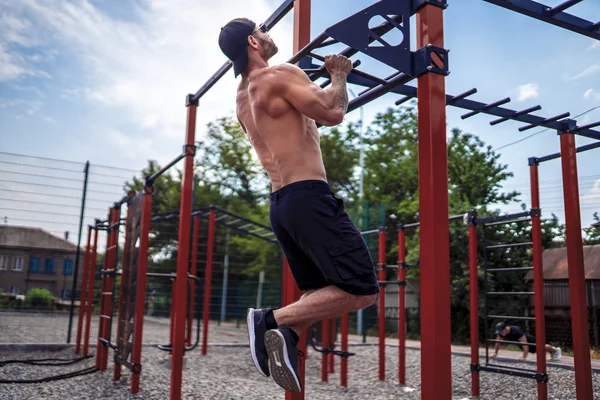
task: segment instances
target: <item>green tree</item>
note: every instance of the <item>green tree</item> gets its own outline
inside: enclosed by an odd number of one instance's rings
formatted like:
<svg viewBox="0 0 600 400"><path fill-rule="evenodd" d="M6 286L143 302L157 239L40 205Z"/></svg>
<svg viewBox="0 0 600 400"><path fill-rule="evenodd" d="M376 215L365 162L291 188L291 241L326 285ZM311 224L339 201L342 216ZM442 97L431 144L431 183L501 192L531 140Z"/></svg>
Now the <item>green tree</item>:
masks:
<svg viewBox="0 0 600 400"><path fill-rule="evenodd" d="M600 216L598 212L593 214L594 222L591 226L583 229L585 234L584 237L584 244L589 245L595 245L600 244Z"/></svg>

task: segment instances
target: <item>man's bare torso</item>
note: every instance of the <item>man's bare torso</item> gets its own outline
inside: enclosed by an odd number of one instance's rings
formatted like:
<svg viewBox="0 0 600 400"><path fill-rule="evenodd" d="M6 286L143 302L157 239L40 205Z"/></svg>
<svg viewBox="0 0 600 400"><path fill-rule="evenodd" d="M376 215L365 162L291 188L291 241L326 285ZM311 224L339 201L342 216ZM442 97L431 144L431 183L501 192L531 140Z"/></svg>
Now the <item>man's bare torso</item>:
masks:
<svg viewBox="0 0 600 400"><path fill-rule="evenodd" d="M300 113L278 93L278 85L274 71L275 66L252 71L247 78L243 78L238 88L237 97L237 116L241 124L270 178L273 192L295 181L314 179L326 181L326 174L320 149L319 135L315 122Z"/></svg>

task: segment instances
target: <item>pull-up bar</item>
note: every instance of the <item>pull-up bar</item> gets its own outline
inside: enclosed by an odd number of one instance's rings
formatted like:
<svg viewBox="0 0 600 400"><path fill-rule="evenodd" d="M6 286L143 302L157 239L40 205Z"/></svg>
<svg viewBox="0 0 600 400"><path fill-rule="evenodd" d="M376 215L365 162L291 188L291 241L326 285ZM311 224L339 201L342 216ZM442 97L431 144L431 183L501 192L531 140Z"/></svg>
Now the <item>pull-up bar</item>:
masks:
<svg viewBox="0 0 600 400"><path fill-rule="evenodd" d="M561 157L561 153L554 153L549 155L541 157L533 157L529 158L529 165L538 165L541 163L552 160L557 159ZM575 149L577 153L583 152L594 149L600 148L600 141L578 147Z"/></svg>

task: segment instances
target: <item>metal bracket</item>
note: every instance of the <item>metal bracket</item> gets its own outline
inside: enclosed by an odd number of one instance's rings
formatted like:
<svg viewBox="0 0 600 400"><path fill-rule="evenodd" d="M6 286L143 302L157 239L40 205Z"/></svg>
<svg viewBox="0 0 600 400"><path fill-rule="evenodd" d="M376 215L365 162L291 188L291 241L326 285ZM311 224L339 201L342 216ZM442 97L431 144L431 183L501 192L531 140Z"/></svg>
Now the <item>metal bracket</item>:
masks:
<svg viewBox="0 0 600 400"><path fill-rule="evenodd" d="M142 368L142 364L132 364L130 369L133 374L141 374Z"/></svg>
<svg viewBox="0 0 600 400"><path fill-rule="evenodd" d="M547 374L545 373L536 373L535 378L537 382L544 383L548 383L548 381L549 379Z"/></svg>
<svg viewBox="0 0 600 400"><path fill-rule="evenodd" d="M532 157L528 158L528 166L539 165L539 159L536 157Z"/></svg>
<svg viewBox="0 0 600 400"><path fill-rule="evenodd" d="M357 50L401 72L410 74L412 70L412 54L410 50L410 27L411 5L409 1L387 0L382 0L326 29L325 33L332 38ZM384 20L393 25L392 32L400 36L400 43L390 43L389 39L385 38L386 34L382 35L375 33L372 21Z"/></svg>
<svg viewBox="0 0 600 400"><path fill-rule="evenodd" d="M556 134L560 135L570 133L575 133L573 132L577 130L577 121L572 119L566 119L559 121L561 124L566 125L566 129L559 129Z"/></svg>
<svg viewBox="0 0 600 400"><path fill-rule="evenodd" d="M470 364L470 371L473 372L480 372L480 364Z"/></svg>
<svg viewBox="0 0 600 400"><path fill-rule="evenodd" d="M448 50L429 44L415 51L413 59L413 76L418 77L428 72L435 73L446 76L450 74L449 67Z"/></svg>
<svg viewBox="0 0 600 400"><path fill-rule="evenodd" d="M448 7L447 0L412 0L412 12L413 14L421 8L426 5L430 5L439 7L440 8L445 9Z"/></svg>
<svg viewBox="0 0 600 400"><path fill-rule="evenodd" d="M186 157L187 156L195 157L196 153L196 146L193 144L187 144L183 146L183 153Z"/></svg>
<svg viewBox="0 0 600 400"><path fill-rule="evenodd" d="M541 217L541 209L537 208L532 208L530 211L530 216L533 217Z"/></svg>
<svg viewBox="0 0 600 400"><path fill-rule="evenodd" d="M198 106L199 104L199 98L197 98L194 100L195 95L193 94L188 94L186 97L186 107L192 106Z"/></svg>

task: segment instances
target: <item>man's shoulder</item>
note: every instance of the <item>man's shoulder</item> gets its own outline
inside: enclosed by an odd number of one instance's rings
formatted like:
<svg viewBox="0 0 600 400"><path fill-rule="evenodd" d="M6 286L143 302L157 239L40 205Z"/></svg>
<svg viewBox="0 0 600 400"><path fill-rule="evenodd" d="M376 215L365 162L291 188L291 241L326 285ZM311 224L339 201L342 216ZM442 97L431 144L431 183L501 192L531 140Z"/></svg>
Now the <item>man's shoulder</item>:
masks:
<svg viewBox="0 0 600 400"><path fill-rule="evenodd" d="M280 78L288 76L292 76L303 72L299 67L293 64L283 63L284 64L275 65L264 69L264 74L274 76Z"/></svg>

